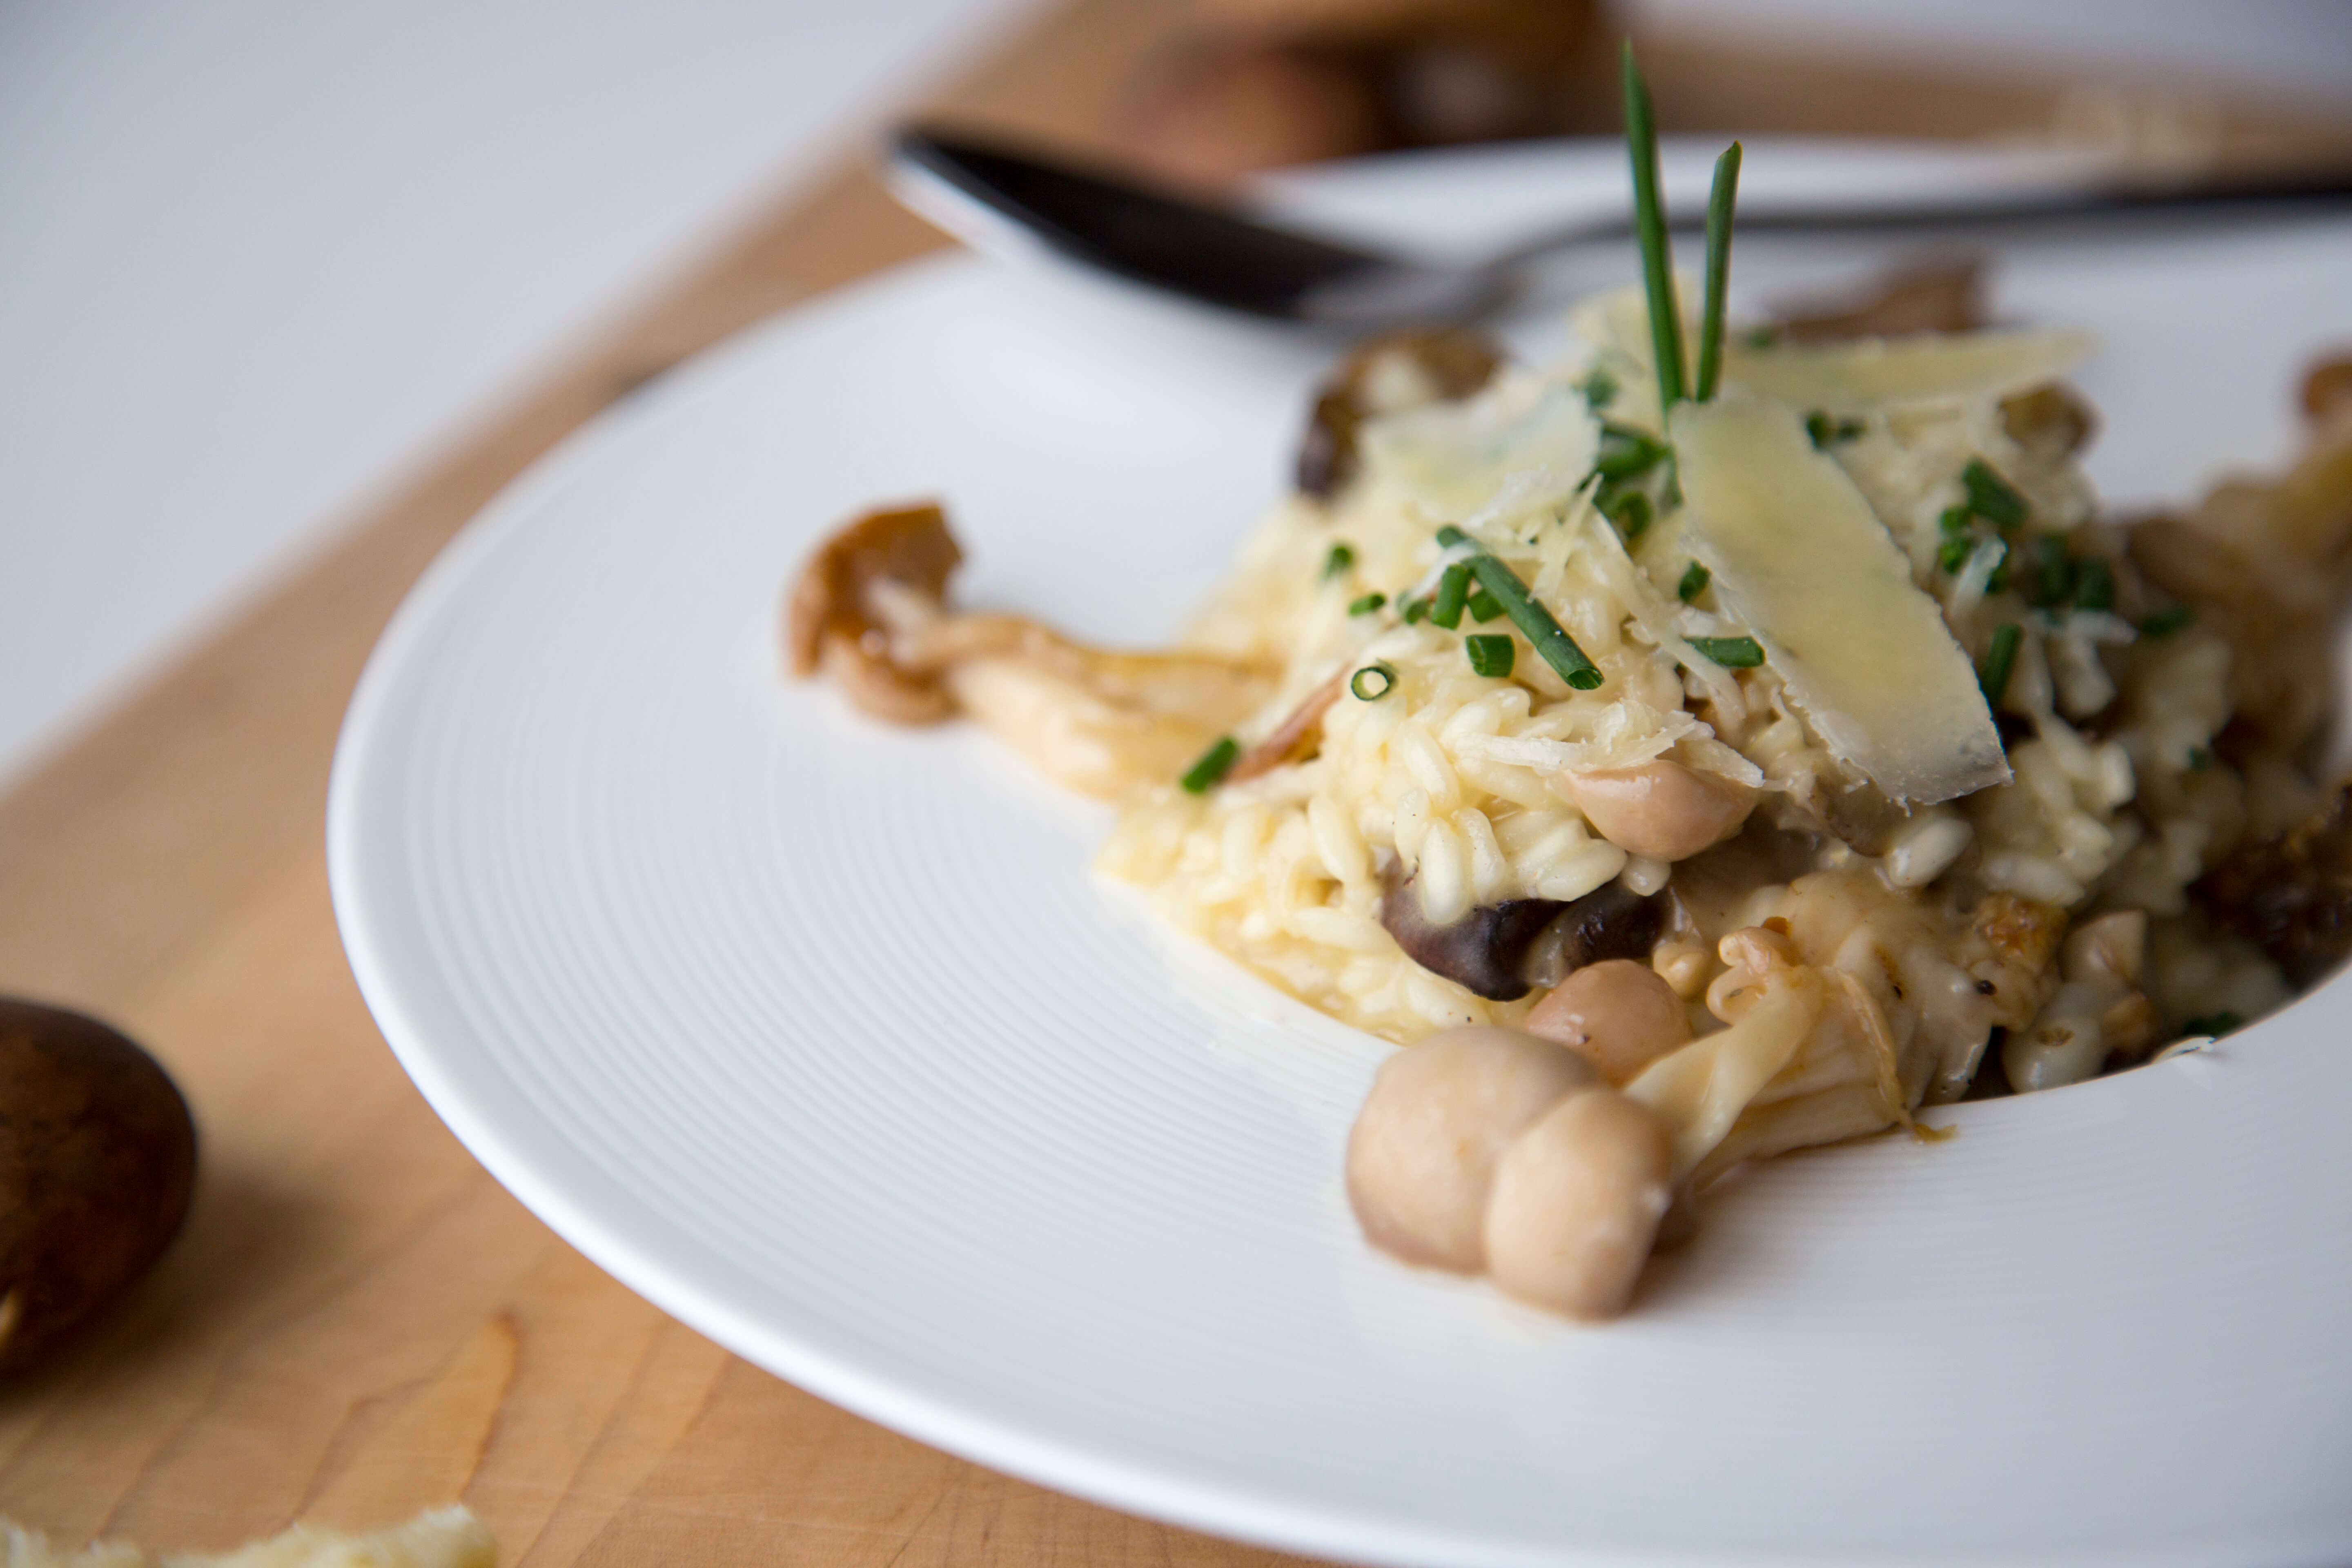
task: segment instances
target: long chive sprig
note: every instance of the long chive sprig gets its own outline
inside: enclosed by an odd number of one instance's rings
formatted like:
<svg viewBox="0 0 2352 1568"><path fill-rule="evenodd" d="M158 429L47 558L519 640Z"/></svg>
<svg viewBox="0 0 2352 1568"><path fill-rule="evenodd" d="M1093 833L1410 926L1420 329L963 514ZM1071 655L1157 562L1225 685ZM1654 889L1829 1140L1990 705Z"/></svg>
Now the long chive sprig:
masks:
<svg viewBox="0 0 2352 1568"><path fill-rule="evenodd" d="M1659 155L1653 104L1629 38L1624 45L1622 59L1622 96L1634 194L1636 229L1642 254L1662 415L1685 397L1685 366L1679 310L1675 295L1668 238L1659 185Z"/></svg>
<svg viewBox="0 0 2352 1568"><path fill-rule="evenodd" d="M1704 303L1696 377L1695 399L1701 404L1712 400L1721 372L1727 308L1727 289L1737 185L1743 155L1741 143L1736 140L1719 157L1715 166L1706 222L1706 253Z"/></svg>

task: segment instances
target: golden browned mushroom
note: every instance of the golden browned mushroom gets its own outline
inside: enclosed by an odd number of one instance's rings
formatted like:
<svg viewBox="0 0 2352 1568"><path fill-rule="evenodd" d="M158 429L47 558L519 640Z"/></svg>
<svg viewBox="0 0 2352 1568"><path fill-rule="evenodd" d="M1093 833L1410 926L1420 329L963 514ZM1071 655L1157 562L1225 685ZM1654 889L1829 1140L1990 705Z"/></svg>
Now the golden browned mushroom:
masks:
<svg viewBox="0 0 2352 1568"><path fill-rule="evenodd" d="M887 632L877 616L877 590L881 584L896 584L904 592L943 605L949 579L962 559L938 503L868 511L823 542L786 596L785 645L791 670L803 678L823 671L863 712L904 725L935 722L950 716L956 706L932 672L910 672L893 662Z"/></svg>
<svg viewBox="0 0 2352 1568"><path fill-rule="evenodd" d="M1359 470L1358 435L1365 420L1432 402L1466 397L1485 385L1502 362L1502 352L1493 341L1467 328L1400 330L1368 340L1343 361L1319 390L1297 458L1296 482L1302 492L1327 499L1344 488Z"/></svg>
<svg viewBox="0 0 2352 1568"><path fill-rule="evenodd" d="M1202 749L1264 701L1272 682L1270 672L1232 659L1191 653L1133 653L1095 648L1020 616L956 612L947 602L947 582L962 557L937 505L867 512L819 544L787 598L785 637L791 668L801 676L823 672L867 714L898 723L929 723L961 711L979 721L1058 783L1085 793L1112 797L1177 778Z"/></svg>

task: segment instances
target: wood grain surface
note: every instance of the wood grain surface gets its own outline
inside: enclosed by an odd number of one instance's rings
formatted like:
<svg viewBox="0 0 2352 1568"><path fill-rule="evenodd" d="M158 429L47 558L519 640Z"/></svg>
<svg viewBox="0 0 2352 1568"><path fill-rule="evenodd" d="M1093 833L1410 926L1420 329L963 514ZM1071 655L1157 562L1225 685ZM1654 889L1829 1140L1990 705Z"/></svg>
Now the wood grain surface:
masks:
<svg viewBox="0 0 2352 1568"><path fill-rule="evenodd" d="M506 1563L1267 1563L1271 1555L1122 1516L952 1459L847 1415L736 1359L646 1305L556 1238L484 1173L425 1107L383 1045L349 978L328 905L322 810L333 737L362 660L400 595L454 531L518 470L621 392L752 320L943 242L889 202L859 153L772 212L349 529L331 548L0 799L0 987L100 1014L143 1040L180 1079L201 1124L203 1165L194 1216L176 1247L117 1314L56 1363L0 1390L0 1510L71 1544L103 1533L168 1550L223 1548L299 1520L371 1527L462 1498L496 1530ZM1960 87L1809 60L1773 74L1734 68L1720 47L1662 38L1648 55L1669 125L1969 132L2048 123L2055 89ZM1181 7L1149 0L1084 0L1051 13L928 103L938 110L1067 143L1111 145L1118 84L1184 21Z"/></svg>

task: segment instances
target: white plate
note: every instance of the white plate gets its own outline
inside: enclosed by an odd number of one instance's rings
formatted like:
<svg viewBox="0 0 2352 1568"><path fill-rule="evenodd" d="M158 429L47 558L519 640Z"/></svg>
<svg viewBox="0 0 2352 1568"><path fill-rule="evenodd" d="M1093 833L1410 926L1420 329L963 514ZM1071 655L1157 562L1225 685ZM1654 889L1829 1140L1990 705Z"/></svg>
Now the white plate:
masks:
<svg viewBox="0 0 2352 1568"><path fill-rule="evenodd" d="M501 1182L599 1264L689 1325L826 1398L959 1454L1118 1507L1305 1552L1391 1563L2284 1563L2352 1560L2352 1060L2341 984L2203 1055L2046 1096L1958 1108L1950 1142L1876 1142L1776 1163L1719 1198L1696 1245L1654 1268L1636 1312L1604 1331L1574 1329L1368 1252L1338 1183L1344 1131L1383 1047L1156 933L1087 868L1105 816L1052 792L970 730L894 731L856 721L830 691L777 679L777 593L814 537L874 500L942 494L972 555L967 596L1137 643L1167 637L1274 494L1321 350L1207 317L967 258L898 272L751 331L600 419L500 498L423 580L379 647L349 714L330 802L334 898L355 972L388 1039L438 1112ZM2342 225L2220 237L2087 239L2014 254L2000 293L2005 309L2097 326L2112 345L2084 378L2108 412L2100 477L2133 496L2179 493L2219 460L2284 449L2291 370L2319 340L2352 336ZM1507 216L1622 178L1614 151L1555 148L1353 170L1316 186L1323 207L1440 226L1468 190ZM1758 146L1749 181L1901 176L1905 156ZM1852 248L1742 246L1738 271L1750 289L1858 263Z"/></svg>

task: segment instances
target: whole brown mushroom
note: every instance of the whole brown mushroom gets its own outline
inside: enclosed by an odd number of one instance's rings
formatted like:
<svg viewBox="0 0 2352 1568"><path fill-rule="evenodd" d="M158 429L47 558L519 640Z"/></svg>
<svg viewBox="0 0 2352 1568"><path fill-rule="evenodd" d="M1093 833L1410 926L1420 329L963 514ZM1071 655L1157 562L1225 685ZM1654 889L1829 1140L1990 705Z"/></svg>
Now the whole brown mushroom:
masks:
<svg viewBox="0 0 2352 1568"><path fill-rule="evenodd" d="M121 1296L158 1259L180 1229L191 1200L195 1162L195 1131L186 1103L169 1076L144 1050L120 1032L82 1015L16 1000L0 999L0 1372L24 1367Z"/></svg>

